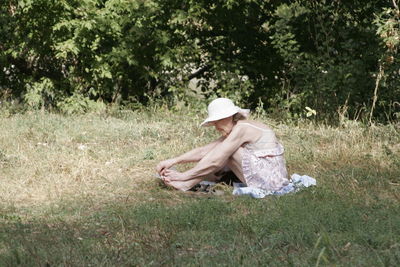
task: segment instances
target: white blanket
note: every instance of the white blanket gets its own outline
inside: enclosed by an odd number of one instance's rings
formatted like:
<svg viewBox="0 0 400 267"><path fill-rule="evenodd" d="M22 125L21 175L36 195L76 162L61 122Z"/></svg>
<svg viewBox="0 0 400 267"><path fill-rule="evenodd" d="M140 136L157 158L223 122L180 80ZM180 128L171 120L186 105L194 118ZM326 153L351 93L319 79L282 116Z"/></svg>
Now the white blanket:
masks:
<svg viewBox="0 0 400 267"><path fill-rule="evenodd" d="M268 191L261 189L257 188L249 187L242 183L234 183L234 189L232 195L248 195L254 198L263 198L269 195L283 195L289 193L296 192L306 187L315 186L316 184L316 179L306 175L293 174L291 177L290 183L282 188L281 190L277 191Z"/></svg>

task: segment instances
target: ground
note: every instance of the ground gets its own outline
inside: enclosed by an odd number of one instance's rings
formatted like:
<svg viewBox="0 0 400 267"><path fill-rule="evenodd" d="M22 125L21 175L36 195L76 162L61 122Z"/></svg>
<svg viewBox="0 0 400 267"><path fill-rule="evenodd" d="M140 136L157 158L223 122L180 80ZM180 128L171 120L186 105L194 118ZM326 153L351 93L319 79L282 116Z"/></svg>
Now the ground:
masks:
<svg viewBox="0 0 400 267"><path fill-rule="evenodd" d="M400 137L398 124L368 127L353 121L346 121L335 127L306 121L278 122L263 116L256 117L274 129L285 147L285 155L290 173L307 174L316 178L319 185L295 194L258 200L231 195L231 188L222 186L223 196L178 192L162 186L154 175L157 162L213 140L216 136L212 129L197 127L205 115L189 111L173 112L167 109L159 108L139 111L116 111L110 114L92 114L68 116L43 112L35 112L13 115L0 115L0 241L0 266L21 265L25 266L62 265L81 266L140 265L297 265L394 266L400 264Z"/></svg>

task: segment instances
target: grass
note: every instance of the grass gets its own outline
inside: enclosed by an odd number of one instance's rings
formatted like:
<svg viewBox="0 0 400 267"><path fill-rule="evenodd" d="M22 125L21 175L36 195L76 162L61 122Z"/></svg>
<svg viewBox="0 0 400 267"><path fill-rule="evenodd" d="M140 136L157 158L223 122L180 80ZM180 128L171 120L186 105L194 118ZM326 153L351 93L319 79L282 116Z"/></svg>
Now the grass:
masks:
<svg viewBox="0 0 400 267"><path fill-rule="evenodd" d="M226 194L222 196L178 192L162 187L154 176L154 167L158 162L213 140L216 136L211 129L197 127L204 115L187 111L175 112L160 108L141 112L122 111L107 115L66 116L38 112L10 116L1 114L0 152L0 266L60 266L207 265L225 265L316 266L329 265L352 266L396 266L400 264L400 137L398 125L367 127L348 120L340 128L306 122L283 124L265 117L258 118L273 127L286 148L286 159L290 173L307 174L316 178L319 185L295 194L258 200L232 196L229 188L225 188Z"/></svg>

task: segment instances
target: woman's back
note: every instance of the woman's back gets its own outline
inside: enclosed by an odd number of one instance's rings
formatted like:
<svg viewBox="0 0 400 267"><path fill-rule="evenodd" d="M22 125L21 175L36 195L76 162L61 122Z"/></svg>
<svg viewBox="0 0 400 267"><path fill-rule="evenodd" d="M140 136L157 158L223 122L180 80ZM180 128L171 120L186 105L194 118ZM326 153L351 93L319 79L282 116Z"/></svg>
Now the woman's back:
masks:
<svg viewBox="0 0 400 267"><path fill-rule="evenodd" d="M273 149L278 147L279 143L277 139L275 134L272 129L268 128L261 124L260 125L256 125L252 123L248 122L240 122L241 125L245 125L257 130L261 132L261 135L256 141L252 142L246 144L245 147L251 150L256 151L268 149ZM260 127L260 126L264 126L265 127Z"/></svg>

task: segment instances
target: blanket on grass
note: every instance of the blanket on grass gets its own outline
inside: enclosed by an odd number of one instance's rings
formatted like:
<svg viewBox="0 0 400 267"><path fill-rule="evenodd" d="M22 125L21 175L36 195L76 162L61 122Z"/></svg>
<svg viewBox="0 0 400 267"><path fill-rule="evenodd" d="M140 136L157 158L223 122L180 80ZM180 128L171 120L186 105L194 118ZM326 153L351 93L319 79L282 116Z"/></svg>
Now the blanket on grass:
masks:
<svg viewBox="0 0 400 267"><path fill-rule="evenodd" d="M306 175L292 174L289 184L285 186L281 189L277 191L268 191L258 188L250 187L243 183L233 183L234 188L232 194L235 195L247 195L253 198L263 198L270 195L282 195L290 193L294 193L299 191L304 188L316 185L316 179ZM199 183L202 186L211 186L216 184L215 182L203 181Z"/></svg>
<svg viewBox="0 0 400 267"><path fill-rule="evenodd" d="M232 195L247 195L253 198L263 198L270 195L282 195L290 193L294 193L300 191L301 189L316 185L316 179L306 175L301 175L294 173L291 177L289 184L285 186L281 189L277 191L268 191L258 188L250 187L243 183L233 183L233 190ZM205 191L217 183L208 181L203 181L198 184L198 186L206 188ZM156 173L156 177L161 179L161 177Z"/></svg>
<svg viewBox="0 0 400 267"><path fill-rule="evenodd" d="M232 193L234 195L248 195L254 198L263 198L269 195L282 195L297 192L304 188L316 185L316 179L306 175L292 174L289 184L285 186L281 189L277 191L268 191L261 189L257 188L249 187L242 183L233 183L234 189Z"/></svg>

